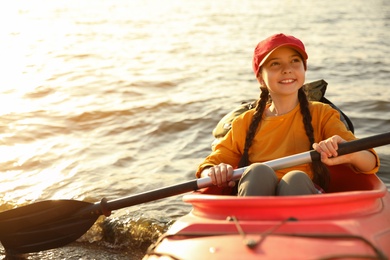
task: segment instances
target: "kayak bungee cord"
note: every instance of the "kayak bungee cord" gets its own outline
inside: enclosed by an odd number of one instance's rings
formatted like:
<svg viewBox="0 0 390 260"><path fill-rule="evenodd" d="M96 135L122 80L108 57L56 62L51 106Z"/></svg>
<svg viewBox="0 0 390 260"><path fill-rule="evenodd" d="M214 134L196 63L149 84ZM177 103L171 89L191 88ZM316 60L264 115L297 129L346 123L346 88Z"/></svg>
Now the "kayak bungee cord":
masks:
<svg viewBox="0 0 390 260"><path fill-rule="evenodd" d="M233 221L240 235L242 236L244 243L248 248L253 249L259 245L268 235L272 234L280 227L290 221L296 221L298 220L292 217L291 217L282 221L278 224L269 228L269 229L260 234L260 239L256 240L252 239L246 239L246 234L243 230L240 224L238 219L234 216L230 216L226 219L229 221Z"/></svg>

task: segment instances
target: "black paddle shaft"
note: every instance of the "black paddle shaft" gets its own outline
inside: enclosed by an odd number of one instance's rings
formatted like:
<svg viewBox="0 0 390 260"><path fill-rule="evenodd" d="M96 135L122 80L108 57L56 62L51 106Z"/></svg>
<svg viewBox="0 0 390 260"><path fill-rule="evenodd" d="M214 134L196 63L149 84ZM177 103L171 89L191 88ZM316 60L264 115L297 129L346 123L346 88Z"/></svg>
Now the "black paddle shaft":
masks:
<svg viewBox="0 0 390 260"><path fill-rule="evenodd" d="M197 190L199 189L198 184L196 179L178 184L137 194L122 198L109 201L102 199L102 201L97 203L92 207L88 210L92 210L96 208L100 209L101 213L107 216L111 215L111 211L140 204L157 200L164 198L181 194Z"/></svg>
<svg viewBox="0 0 390 260"><path fill-rule="evenodd" d="M380 134L360 139L355 140L348 142L342 143L337 146L339 146L337 151L338 155L339 156L363 150L367 150L374 147L382 146L390 144L390 132ZM319 161L320 159L320 154L313 150L309 152L311 153L310 154L312 161Z"/></svg>

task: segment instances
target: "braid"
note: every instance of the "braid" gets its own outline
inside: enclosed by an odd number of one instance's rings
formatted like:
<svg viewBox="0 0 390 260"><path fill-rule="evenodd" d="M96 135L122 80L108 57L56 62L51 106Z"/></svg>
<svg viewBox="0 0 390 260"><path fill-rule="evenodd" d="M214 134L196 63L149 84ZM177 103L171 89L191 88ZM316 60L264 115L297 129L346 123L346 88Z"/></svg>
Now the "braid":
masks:
<svg viewBox="0 0 390 260"><path fill-rule="evenodd" d="M246 136L245 144L243 153L238 166L241 167L247 166L250 164L249 159L248 151L251 146L258 127L262 118L263 113L265 109L267 103L269 99L269 92L267 88L265 87L261 87L260 100L259 99L256 106L256 110L254 114Z"/></svg>
<svg viewBox="0 0 390 260"><path fill-rule="evenodd" d="M304 88L300 88L298 92L298 99L300 103L300 107L301 113L303 117L303 121L306 134L308 136L310 143L310 150L315 141L314 138L314 131L313 127L311 123L312 119L309 108L309 103L306 95L303 89ZM328 168L320 161L313 161L312 164L312 169L314 177L313 178L313 182L319 185L326 190L329 184L330 180Z"/></svg>
<svg viewBox="0 0 390 260"><path fill-rule="evenodd" d="M299 99L301 113L303 117L303 121L306 134L308 137L311 144L311 146L314 142L314 131L313 127L311 123L312 119L312 117L309 110L309 104L306 95L301 87L298 92L298 101Z"/></svg>

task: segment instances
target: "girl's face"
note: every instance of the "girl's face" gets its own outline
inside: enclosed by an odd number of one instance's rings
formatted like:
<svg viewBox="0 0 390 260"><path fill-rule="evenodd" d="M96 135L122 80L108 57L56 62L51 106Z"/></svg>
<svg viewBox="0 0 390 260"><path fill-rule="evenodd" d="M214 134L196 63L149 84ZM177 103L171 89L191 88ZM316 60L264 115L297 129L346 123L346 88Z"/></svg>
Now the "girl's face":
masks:
<svg viewBox="0 0 390 260"><path fill-rule="evenodd" d="M264 63L257 78L260 84L267 87L272 98L288 96L296 94L300 87L301 88L305 81L305 70L303 61L298 52L291 48L287 47L280 47L271 53L271 54Z"/></svg>

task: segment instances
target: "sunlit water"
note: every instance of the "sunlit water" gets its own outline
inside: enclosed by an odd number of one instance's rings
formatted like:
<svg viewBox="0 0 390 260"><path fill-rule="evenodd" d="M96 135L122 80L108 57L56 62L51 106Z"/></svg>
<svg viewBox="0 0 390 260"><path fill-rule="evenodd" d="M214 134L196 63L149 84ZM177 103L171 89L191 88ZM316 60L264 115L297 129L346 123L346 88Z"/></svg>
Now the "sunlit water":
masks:
<svg viewBox="0 0 390 260"><path fill-rule="evenodd" d="M0 71L0 211L46 199L71 199L95 202L104 197L114 199L193 179L196 166L209 153L212 140L211 131L221 117L241 102L258 96L258 86L251 69L252 51L258 41L276 32L293 34L305 42L309 56L308 82L324 78L329 84L326 96L341 108L353 120L358 138L389 131L390 115L390 91L388 86L390 62L390 8L386 0L360 1L261 1L257 0L231 1L177 1L173 0L157 1L126 1L90 0L78 1L41 0L37 1L10 1L0 10ZM93 228L83 241L95 241L103 248L117 246L125 250L136 250L156 239L177 217L186 214L191 208L177 196L117 211L108 219ZM390 185L390 146L377 148L383 162L379 176ZM107 237L101 231L102 226L112 235Z"/></svg>

